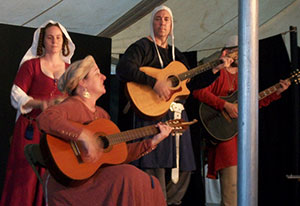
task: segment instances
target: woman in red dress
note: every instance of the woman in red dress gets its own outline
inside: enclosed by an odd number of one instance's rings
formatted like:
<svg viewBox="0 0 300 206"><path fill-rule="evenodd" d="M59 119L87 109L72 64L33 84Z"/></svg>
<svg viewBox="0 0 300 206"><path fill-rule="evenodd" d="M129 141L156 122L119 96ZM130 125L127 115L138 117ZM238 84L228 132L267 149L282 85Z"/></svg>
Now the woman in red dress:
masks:
<svg viewBox="0 0 300 206"><path fill-rule="evenodd" d="M110 119L106 111L100 107L96 105L96 101L106 92L104 82L106 78L100 71L92 56L87 56L85 59L72 63L64 74L59 80L58 87L61 91L66 93L70 96L60 104L50 107L41 113L37 120L39 128L46 133L68 141L72 140L77 142L84 147L80 149L82 158L84 162L93 162L101 158L102 150L101 144L98 138L88 129L76 126L72 122L76 122L82 124L89 123L100 118ZM52 206L64 205L97 206L164 206L166 203L159 181L155 177L151 176L132 165L126 164L108 165L99 168L94 175L81 185L77 186L69 187L62 184L51 175L47 175L45 188L48 204ZM160 133L156 134L153 138L144 140L140 142L131 143L127 144L128 154L125 164L132 161L150 152L156 148L158 144L168 136L172 128L164 124L158 123Z"/></svg>
<svg viewBox="0 0 300 206"><path fill-rule="evenodd" d="M238 134L231 139L227 141L223 141L216 144L208 144L207 150L208 152L208 168L207 177L213 179L220 178L221 198L221 206L237 206L237 168L238 150L237 142ZM219 78L209 86L205 88L193 91L193 96L200 101L220 111L224 110L232 118L238 118L238 105L236 102L232 103L221 98L222 97L231 95L238 90L238 58L237 56L229 67L224 67L220 72ZM280 87L273 93L259 101L259 108L267 106L272 102L281 98L281 93L287 89L290 85L290 82L285 80L280 80ZM230 37L223 51L222 55L227 55L230 50L238 50L238 36L235 35Z"/></svg>
<svg viewBox="0 0 300 206"><path fill-rule="evenodd" d="M46 22L35 31L32 45L25 55L22 60L11 90L11 102L13 106L17 111L16 123L11 144L1 202L0 206L18 206L22 205L27 206L39 206L43 205L43 195L42 188L34 172L24 156L24 147L26 144L39 143L40 139L40 133L36 125L36 118L40 113L43 110L53 103L62 94L57 88L57 80L65 71L69 64L75 49L75 47L65 28L60 24L51 20ZM39 167L39 171L42 175L43 170Z"/></svg>

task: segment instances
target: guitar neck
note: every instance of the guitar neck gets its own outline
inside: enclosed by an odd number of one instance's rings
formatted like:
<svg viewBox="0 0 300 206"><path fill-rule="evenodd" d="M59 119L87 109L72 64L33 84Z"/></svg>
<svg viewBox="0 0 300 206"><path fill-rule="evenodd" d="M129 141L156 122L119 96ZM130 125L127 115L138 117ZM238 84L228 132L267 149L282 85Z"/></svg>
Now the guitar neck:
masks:
<svg viewBox="0 0 300 206"><path fill-rule="evenodd" d="M221 60L217 59L217 60L212 61L198 66L190 70L180 74L178 76L181 81L191 78L197 75L213 68L223 63Z"/></svg>
<svg viewBox="0 0 300 206"><path fill-rule="evenodd" d="M106 136L109 140L110 145L114 145L132 140L133 140L144 137L157 134L159 133L159 128L154 125L150 125L152 126L148 126L141 128L134 129L126 131L119 133L113 134Z"/></svg>
<svg viewBox="0 0 300 206"><path fill-rule="evenodd" d="M278 83L264 90L259 93L259 100L260 100L274 93L281 87L280 84L281 83ZM290 77L286 79L285 80L291 81L289 80L293 77Z"/></svg>

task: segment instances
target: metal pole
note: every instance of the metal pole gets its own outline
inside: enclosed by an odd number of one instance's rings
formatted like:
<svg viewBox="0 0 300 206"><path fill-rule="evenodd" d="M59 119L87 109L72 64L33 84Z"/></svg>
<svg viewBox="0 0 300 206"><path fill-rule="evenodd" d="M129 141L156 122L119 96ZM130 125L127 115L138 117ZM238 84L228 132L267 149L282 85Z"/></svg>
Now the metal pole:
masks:
<svg viewBox="0 0 300 206"><path fill-rule="evenodd" d="M239 76L239 80L238 84L239 88L238 100L239 104L239 118L238 125L239 129L238 144L238 206L256 206L258 203L257 193L258 187L258 12L259 0L239 0Z"/></svg>

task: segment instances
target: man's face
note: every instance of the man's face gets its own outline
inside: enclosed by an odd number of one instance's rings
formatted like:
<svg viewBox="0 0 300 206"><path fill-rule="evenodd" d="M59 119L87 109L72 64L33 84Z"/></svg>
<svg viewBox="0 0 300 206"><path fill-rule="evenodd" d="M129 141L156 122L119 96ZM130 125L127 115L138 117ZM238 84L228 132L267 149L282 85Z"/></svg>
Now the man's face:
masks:
<svg viewBox="0 0 300 206"><path fill-rule="evenodd" d="M172 20L170 15L168 11L164 10L161 10L157 12L154 17L153 24L154 35L157 37L167 37L169 34L171 30L172 26Z"/></svg>

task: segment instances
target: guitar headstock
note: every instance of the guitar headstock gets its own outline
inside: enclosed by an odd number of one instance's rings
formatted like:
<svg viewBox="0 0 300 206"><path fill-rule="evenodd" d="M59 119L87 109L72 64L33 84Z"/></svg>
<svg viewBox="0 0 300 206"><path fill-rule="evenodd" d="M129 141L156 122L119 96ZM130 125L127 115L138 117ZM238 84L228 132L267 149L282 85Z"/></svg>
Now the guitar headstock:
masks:
<svg viewBox="0 0 300 206"><path fill-rule="evenodd" d="M176 119L172 120L168 120L165 124L173 128L172 133L171 131L172 135L175 135L177 133L182 133L191 125L197 122L199 120L194 119L193 121L188 122L184 121L181 119Z"/></svg>
<svg viewBox="0 0 300 206"><path fill-rule="evenodd" d="M298 69L296 69L296 70L292 72L290 78L289 78L292 84L293 83L298 84L300 81L300 70Z"/></svg>

